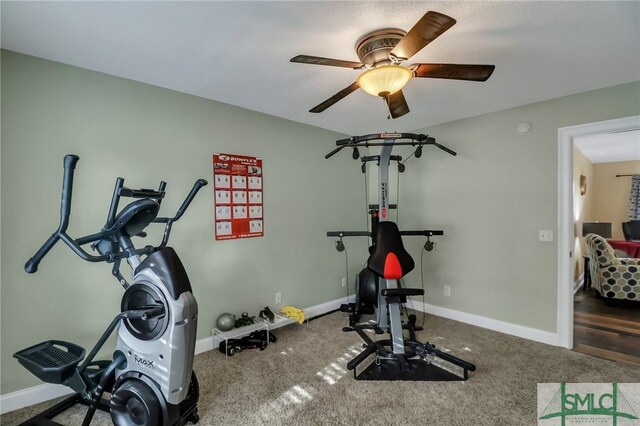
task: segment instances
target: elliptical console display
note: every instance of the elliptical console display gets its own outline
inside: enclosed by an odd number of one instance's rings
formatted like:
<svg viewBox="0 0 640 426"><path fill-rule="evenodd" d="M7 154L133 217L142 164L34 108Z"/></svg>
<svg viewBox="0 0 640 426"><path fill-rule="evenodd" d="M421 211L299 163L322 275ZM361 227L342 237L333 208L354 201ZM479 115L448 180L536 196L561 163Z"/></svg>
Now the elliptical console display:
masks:
<svg viewBox="0 0 640 426"><path fill-rule="evenodd" d="M72 343L58 340L46 341L18 352L13 357L44 382L67 385L77 393L22 424L27 425L59 425L51 419L79 402L89 406L82 425L89 425L97 409L110 412L114 425L176 426L198 422L197 405L199 394L198 382L192 369L196 337L198 309L187 274L176 252L167 245L172 226L184 213L197 193L207 182L203 179L197 180L174 217L157 217L167 184L161 181L158 190L125 188L123 178L117 178L106 223L100 232L75 239L66 233L69 222L74 173L79 156L67 155L64 159L64 172L60 224L58 229L25 265L26 272L35 273L41 260L58 241L62 240L85 261L113 263L112 273L124 288L120 311L85 358L85 349ZM135 247L131 238L146 236L144 229L153 222L166 225L162 241L158 246ZM117 327L117 346L112 360L95 361L94 357ZM123 258L133 270L130 284L119 270ZM117 212L122 196L136 199ZM98 254L90 254L81 247L89 243ZM105 392L112 394L110 400L103 398Z"/></svg>

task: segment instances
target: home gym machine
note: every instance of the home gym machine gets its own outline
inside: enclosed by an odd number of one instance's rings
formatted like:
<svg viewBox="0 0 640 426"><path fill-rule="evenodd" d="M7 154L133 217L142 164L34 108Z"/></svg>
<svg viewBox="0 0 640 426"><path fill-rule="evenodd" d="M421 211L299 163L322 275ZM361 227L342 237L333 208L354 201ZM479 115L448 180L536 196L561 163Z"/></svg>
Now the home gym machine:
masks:
<svg viewBox="0 0 640 426"><path fill-rule="evenodd" d="M336 142L337 148L326 155L327 159L346 148L353 148L353 159L360 158L358 147L381 147L381 154L361 157L363 173L368 162L376 162L378 166L378 205L369 205L372 231L329 231L326 236L339 238L335 245L339 251L344 248L342 238L352 236L366 236L371 238L370 254L366 266L356 277L355 303L342 304L341 311L349 313L349 326L342 331L355 331L364 341L364 350L347 363L347 368L354 371L354 377L358 380L388 380L443 381L467 380L469 371L475 371L475 365L440 350L429 342L421 343L416 338L416 332L423 328L416 325L416 315L408 315L405 322L402 318L407 297L424 295L424 289L402 287L400 280L414 268L414 261L403 245L402 236L427 236L425 251L434 249L431 237L444 235L443 230L428 230L400 231L395 223L389 217L389 210L398 207L389 203L389 168L391 161L398 161L399 171L404 171L402 157L390 154L395 146L416 146L415 158L421 157L423 145L433 145L454 156L455 152L437 143L434 138L423 134L401 133L384 133L350 137ZM357 375L357 366L374 354L376 360ZM443 361L462 369L462 376L458 375L444 368ZM377 334L389 333L389 339L375 340L368 336L367 331ZM373 322L360 323L361 315L372 314L376 317Z"/></svg>
<svg viewBox="0 0 640 426"><path fill-rule="evenodd" d="M197 305L185 270L175 251L167 245L173 223L180 219L198 192L207 182L201 179L196 182L174 217L158 217L161 202L165 195L166 182L161 181L158 190L125 188L123 178L117 178L105 226L97 233L74 239L66 233L70 217L74 172L79 156L67 155L64 160L60 226L25 265L26 273L36 273L40 262L60 239L85 261L113 263L112 273L125 289L121 303L121 311L112 321L86 358L85 349L75 344L58 340L49 340L17 352L13 355L28 370L45 382L65 385L74 390L75 394L29 420L22 425L60 425L51 419L78 403L89 406L82 425L89 425L97 409L109 412L114 425L175 426L198 422L197 403L199 396L198 382L192 370L197 326ZM146 237L144 229L153 222L165 224L162 241L159 246L134 247L131 237ZM93 359L117 326L117 345L111 361ZM121 259L126 259L132 270L132 282L128 283L120 271ZM136 199L117 212L121 196ZM98 255L90 254L81 247L89 242ZM110 400L102 397L105 393L111 394Z"/></svg>

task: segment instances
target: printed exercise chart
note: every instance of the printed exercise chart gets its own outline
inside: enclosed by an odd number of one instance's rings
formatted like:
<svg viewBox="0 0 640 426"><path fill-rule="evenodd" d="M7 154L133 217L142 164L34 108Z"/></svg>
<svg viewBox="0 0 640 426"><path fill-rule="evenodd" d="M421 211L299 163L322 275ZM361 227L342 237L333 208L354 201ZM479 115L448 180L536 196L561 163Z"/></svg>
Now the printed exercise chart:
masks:
<svg viewBox="0 0 640 426"><path fill-rule="evenodd" d="M215 229L215 240L221 240L254 237L260 237L264 235L263 226L263 187L262 158L232 154L213 153Z"/></svg>

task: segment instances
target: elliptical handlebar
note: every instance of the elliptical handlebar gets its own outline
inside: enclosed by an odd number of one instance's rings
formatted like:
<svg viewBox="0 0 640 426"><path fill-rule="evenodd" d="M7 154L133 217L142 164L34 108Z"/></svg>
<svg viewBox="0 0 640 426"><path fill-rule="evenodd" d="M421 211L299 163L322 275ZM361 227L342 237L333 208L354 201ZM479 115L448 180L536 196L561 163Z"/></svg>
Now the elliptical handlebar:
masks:
<svg viewBox="0 0 640 426"><path fill-rule="evenodd" d="M378 133L359 136L353 136L349 138L341 139L336 141L337 148L325 155L325 159L328 159L343 149L349 147L356 148L359 146L363 146L367 147L372 146L414 146L433 145L453 156L457 156L456 152L440 144L436 143L435 138L429 136L425 134L403 133ZM386 141L390 139L394 140L391 142L368 142L371 141L382 140ZM404 139L409 140L405 142L396 142Z"/></svg>
<svg viewBox="0 0 640 426"><path fill-rule="evenodd" d="M194 184L194 185L182 204L173 220L174 222L180 219L195 197L197 193L200 189L209 183L204 179L198 179Z"/></svg>
<svg viewBox="0 0 640 426"><path fill-rule="evenodd" d="M109 259L109 256L94 256L87 253L70 237L66 233L69 224L73 187L73 182L75 167L80 158L76 155L69 154L64 157L64 170L62 190L60 217L60 223L58 228L45 242L32 258L28 260L25 265L25 270L28 274L37 272L39 264L44 257L61 238L76 254L85 260L94 262L105 261Z"/></svg>
<svg viewBox="0 0 640 426"><path fill-rule="evenodd" d="M66 155L64 158L64 173L61 204L61 220L58 232L65 232L68 226L69 219L71 208L71 203L73 188L73 180L75 168L79 158L77 155Z"/></svg>
<svg viewBox="0 0 640 426"><path fill-rule="evenodd" d="M105 237L104 231L75 239L71 238L66 232L69 224L73 187L74 172L79 156L69 154L64 157L64 173L62 189L61 209L60 214L61 218L59 227L45 242L41 247L26 263L24 268L27 273L36 273L41 261L59 240L65 242L71 249L75 253L84 260L92 262L111 262L131 254L131 252L112 253L96 256L88 253L82 249L81 245L100 240ZM166 223L162 243L156 247L150 246L134 250L134 254L149 254L158 249L166 246L168 241L172 223L180 219L193 200L198 191L209 182L203 179L198 179L173 218L156 218L154 222ZM110 207L107 223L113 220L117 206L117 198L119 198L119 191L123 186L124 179L118 178L116 182L116 191ZM159 191L163 191L167 183L161 182ZM152 190L142 190L152 192Z"/></svg>
<svg viewBox="0 0 640 426"><path fill-rule="evenodd" d="M179 220L185 212L188 207L195 197L197 193L200 189L209 183L204 179L198 179L194 184L191 190L179 208L176 214L173 218L169 218L165 217L161 218L157 218L152 222L158 223L162 223L175 222Z"/></svg>
<svg viewBox="0 0 640 426"><path fill-rule="evenodd" d="M172 218L163 217L154 219L153 223L165 223L165 229L162 241L160 245L153 249L156 250L165 247L168 242L169 236L172 228L172 224L180 219L193 200L198 191L203 187L209 183L203 179L198 179L187 196L178 210L175 216Z"/></svg>

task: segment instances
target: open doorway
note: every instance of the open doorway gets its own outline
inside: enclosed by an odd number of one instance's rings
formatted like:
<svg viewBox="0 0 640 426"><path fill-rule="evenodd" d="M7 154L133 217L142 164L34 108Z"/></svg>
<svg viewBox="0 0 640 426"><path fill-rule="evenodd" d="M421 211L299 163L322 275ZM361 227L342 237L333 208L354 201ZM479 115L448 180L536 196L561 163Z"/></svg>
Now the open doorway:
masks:
<svg viewBox="0 0 640 426"><path fill-rule="evenodd" d="M640 129L573 137L573 190L574 248L573 252L574 308L573 347L576 351L612 360L640 365L640 258L640 235L636 237L623 231L623 225L630 219L639 219L635 211L629 212L630 194L634 175L640 176Z"/></svg>
<svg viewBox="0 0 640 426"><path fill-rule="evenodd" d="M558 285L557 326L559 345L572 349L574 345L574 295L576 271L575 264L583 259L580 253L576 253L582 237L581 222L579 230L576 205L577 201L574 196L573 160L574 156L574 140L584 137L633 131L640 131L640 116L625 118L562 128L558 132L558 165L559 169L558 192L559 219L558 240ZM578 195L580 183L579 178L575 184L578 188Z"/></svg>

